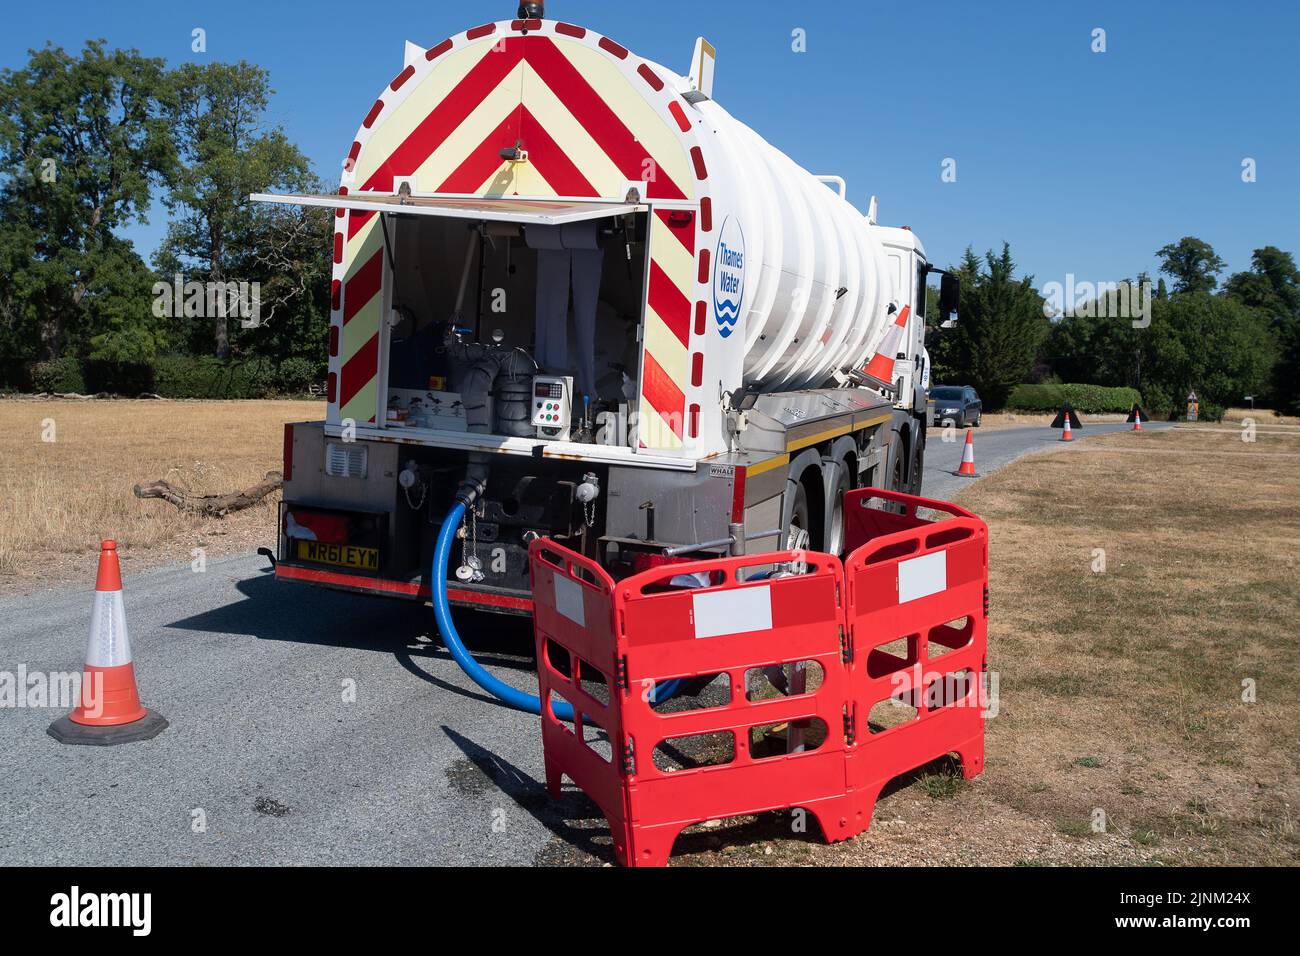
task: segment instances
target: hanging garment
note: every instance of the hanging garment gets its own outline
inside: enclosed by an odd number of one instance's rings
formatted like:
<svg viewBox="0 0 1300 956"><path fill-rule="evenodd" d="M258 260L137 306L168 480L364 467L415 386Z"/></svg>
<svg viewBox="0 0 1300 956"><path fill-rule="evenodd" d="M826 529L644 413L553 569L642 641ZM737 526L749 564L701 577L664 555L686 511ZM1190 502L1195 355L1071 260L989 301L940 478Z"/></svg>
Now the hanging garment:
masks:
<svg viewBox="0 0 1300 956"><path fill-rule="evenodd" d="M561 226L528 226L525 231L527 244L537 250L538 271L535 322L536 360L543 368L556 373L567 373L577 369L577 394L595 397L595 338L597 309L603 264L603 254L599 247L596 221L592 220ZM568 304L571 287L573 296L577 362L571 361L568 345Z"/></svg>

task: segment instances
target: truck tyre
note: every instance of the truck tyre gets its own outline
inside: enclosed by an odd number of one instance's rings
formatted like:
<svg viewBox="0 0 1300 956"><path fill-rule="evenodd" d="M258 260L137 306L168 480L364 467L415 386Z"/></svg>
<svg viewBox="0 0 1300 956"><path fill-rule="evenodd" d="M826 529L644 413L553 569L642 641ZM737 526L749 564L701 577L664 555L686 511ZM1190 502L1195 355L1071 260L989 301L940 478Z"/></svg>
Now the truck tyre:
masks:
<svg viewBox="0 0 1300 956"><path fill-rule="evenodd" d="M830 514L825 551L843 557L845 534L844 497L850 489L849 472L845 462L838 462L835 466L837 476L829 506Z"/></svg>
<svg viewBox="0 0 1300 956"><path fill-rule="evenodd" d="M907 467L909 462L902 435L895 432L889 445L880 486L887 490L907 492ZM904 509L902 505L891 502L878 501L874 506L882 510L901 515Z"/></svg>
<svg viewBox="0 0 1300 956"><path fill-rule="evenodd" d="M789 549L801 547L806 548L811 548L810 510L806 490L802 482L794 482L794 487L789 526L787 530L784 548Z"/></svg>
<svg viewBox="0 0 1300 956"><path fill-rule="evenodd" d="M900 435L896 435L890 444L885 475L884 487L889 490L906 492L906 472L908 464L904 441Z"/></svg>
<svg viewBox="0 0 1300 956"><path fill-rule="evenodd" d="M907 492L916 496L921 494L923 476L925 444L921 438L917 438L914 443L908 475Z"/></svg>

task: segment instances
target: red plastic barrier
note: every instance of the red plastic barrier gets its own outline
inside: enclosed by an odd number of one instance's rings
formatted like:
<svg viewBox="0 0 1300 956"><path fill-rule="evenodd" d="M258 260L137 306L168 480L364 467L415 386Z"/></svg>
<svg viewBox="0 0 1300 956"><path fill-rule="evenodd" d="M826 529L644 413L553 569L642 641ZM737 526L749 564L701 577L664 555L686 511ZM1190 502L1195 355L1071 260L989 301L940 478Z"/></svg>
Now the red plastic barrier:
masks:
<svg viewBox="0 0 1300 956"><path fill-rule="evenodd" d="M981 520L951 505L870 489L846 495L846 531L855 549L844 566L832 554L780 552L657 567L616 583L597 564L545 539L530 546L540 694L544 702L558 695L573 704L577 717L572 728L543 707L542 726L547 786L557 798L564 775L597 802L610 824L617 858L627 865L664 865L682 828L707 820L798 807L813 813L830 841L866 830L879 790L891 778L955 750L970 777L982 767L983 731L978 687L985 666L987 531ZM688 697L655 704L655 690L668 680L703 683L725 674L726 703ZM870 722L872 706L883 699L888 707L915 707L913 721L886 729ZM932 523L916 516L918 506L944 511L952 517ZM903 510L900 515L866 506L876 496ZM892 656L882 645L904 640L907 653ZM766 676L771 694L752 690ZM946 650L932 660L930 646ZM946 626L965 615L963 627Z"/></svg>
<svg viewBox="0 0 1300 956"><path fill-rule="evenodd" d="M967 779L982 771L984 743L983 682L987 664L987 593L988 537L986 524L974 515L951 504L878 489L851 491L845 498L846 536L853 550L845 562L851 654L851 720L854 742L849 755L849 775L857 817L868 822L880 791L889 780L954 751L959 755ZM921 507L948 515L932 522L917 515ZM901 506L902 514L881 510L880 505Z"/></svg>
<svg viewBox="0 0 1300 956"><path fill-rule="evenodd" d="M623 637L615 625L613 579L595 563L546 539L530 544L530 574L534 605L534 620L545 771L548 788L553 797L560 797L561 773L566 775L601 808L609 822L619 857L629 827L619 754L611 762L590 745L593 728L611 742L624 740L621 706L622 663L625 652ZM572 727L556 718L552 710L555 694L572 704L576 718Z"/></svg>

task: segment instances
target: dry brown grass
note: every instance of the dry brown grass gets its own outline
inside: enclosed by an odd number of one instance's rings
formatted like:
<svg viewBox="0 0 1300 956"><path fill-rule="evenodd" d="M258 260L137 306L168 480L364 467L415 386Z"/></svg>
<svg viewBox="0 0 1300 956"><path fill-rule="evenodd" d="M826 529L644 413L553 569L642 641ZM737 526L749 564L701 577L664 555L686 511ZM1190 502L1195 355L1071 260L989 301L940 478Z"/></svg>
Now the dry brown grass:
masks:
<svg viewBox="0 0 1300 956"><path fill-rule="evenodd" d="M774 814L722 824L679 840L677 863L795 864L1300 864L1300 570L1300 430L1259 431L1255 444L1242 443L1239 428L1207 425L1167 431L1119 432L1021 460L973 485L959 500L988 521L991 533L990 668L1000 676L1000 714L988 723L986 772L965 786L935 787L933 775L916 775L879 803L870 832L834 847L791 836L788 817ZM1106 832L1095 833L1091 823L1098 808L1106 814ZM1256 703L1243 701L1243 681L1254 681ZM1094 573L1095 548L1105 550L1105 572Z"/></svg>
<svg viewBox="0 0 1300 956"><path fill-rule="evenodd" d="M280 465L283 422L322 419L324 403L299 402L44 401L17 399L0 401L0 488L4 489L0 542L0 589L15 590L58 581L83 568L103 537L117 538L125 566L190 561L190 549L200 545L213 555L273 544L275 495L253 508L218 521L183 515L161 500L136 500L131 490L134 483L162 478L196 493L222 493L249 486ZM43 441L52 422L54 441Z"/></svg>
<svg viewBox="0 0 1300 956"><path fill-rule="evenodd" d="M1224 421L1239 423L1248 417L1263 427L1270 425L1287 425L1300 428L1300 416L1285 415L1266 409L1230 408L1224 413Z"/></svg>
<svg viewBox="0 0 1300 956"><path fill-rule="evenodd" d="M1057 413L1032 413L1003 411L986 413L982 418L981 428L996 429L1014 427L1036 426L1045 428L1050 426ZM1081 420L1090 423L1120 423L1126 421L1127 415L1118 413L1097 414L1081 415Z"/></svg>
<svg viewBox="0 0 1300 956"><path fill-rule="evenodd" d="M1300 750L1300 636L1295 627L1300 605L1300 433L1259 431L1253 444L1242 442L1239 430L1208 425L1172 431L1105 435L1070 451L1026 460L974 486L962 501L986 519L991 527L991 665L1002 674L1003 713L989 725L989 793L1012 808L1051 820L1069 834L1101 807L1116 830L1172 862L1279 863L1299 860L1297 754ZM1257 702L1243 702L1243 681L1254 681ZM1095 549L1105 549L1106 570L1094 574Z"/></svg>

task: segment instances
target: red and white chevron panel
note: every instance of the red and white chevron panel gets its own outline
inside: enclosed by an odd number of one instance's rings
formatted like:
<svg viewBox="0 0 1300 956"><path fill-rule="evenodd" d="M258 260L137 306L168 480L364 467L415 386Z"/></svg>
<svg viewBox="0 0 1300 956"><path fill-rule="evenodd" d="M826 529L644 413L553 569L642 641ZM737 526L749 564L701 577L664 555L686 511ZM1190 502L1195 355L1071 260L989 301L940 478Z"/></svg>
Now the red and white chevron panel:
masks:
<svg viewBox="0 0 1300 956"><path fill-rule="evenodd" d="M641 382L640 444L649 449L677 450L692 436L692 412L698 419L699 397L692 398L692 369L701 359L691 351L692 334L703 334L704 320L692 322L708 279L707 251L696 252L711 224L697 203L707 204L707 173L699 144L677 95L652 66L609 39L560 21L514 21L481 25L425 51L423 61L407 66L389 83L366 116L348 154L340 192L391 192L403 180L417 193L495 197L601 197L622 199L628 181L645 182L645 199L675 204L677 212L657 208L650 224L651 263ZM384 272L382 235L373 214L354 211L341 214L335 246L335 298L332 373L337 373L336 417L371 423L379 413L377 386ZM517 143L529 153L527 163L505 163L499 150Z"/></svg>

